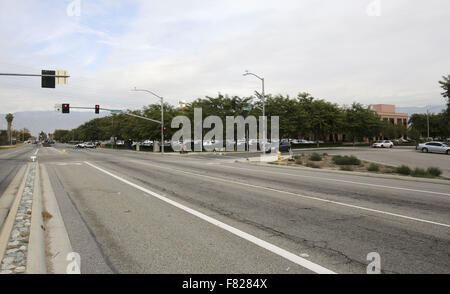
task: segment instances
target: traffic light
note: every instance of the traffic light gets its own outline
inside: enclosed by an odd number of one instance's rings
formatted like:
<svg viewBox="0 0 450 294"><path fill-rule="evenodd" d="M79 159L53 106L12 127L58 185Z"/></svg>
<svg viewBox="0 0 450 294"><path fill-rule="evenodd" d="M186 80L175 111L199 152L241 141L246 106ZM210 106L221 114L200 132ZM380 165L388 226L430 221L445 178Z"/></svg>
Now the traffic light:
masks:
<svg viewBox="0 0 450 294"><path fill-rule="evenodd" d="M100 112L100 106L99 105L95 105L95 114L99 114Z"/></svg>
<svg viewBox="0 0 450 294"><path fill-rule="evenodd" d="M167 129L167 127L163 127L163 130L166 131Z"/></svg>
<svg viewBox="0 0 450 294"><path fill-rule="evenodd" d="M42 70L42 75L53 75L53 77L51 76L42 76L41 79L41 87L44 88L55 88L55 79L56 71L46 70Z"/></svg>
<svg viewBox="0 0 450 294"><path fill-rule="evenodd" d="M70 105L65 103L63 104L62 105L62 113L70 113Z"/></svg>

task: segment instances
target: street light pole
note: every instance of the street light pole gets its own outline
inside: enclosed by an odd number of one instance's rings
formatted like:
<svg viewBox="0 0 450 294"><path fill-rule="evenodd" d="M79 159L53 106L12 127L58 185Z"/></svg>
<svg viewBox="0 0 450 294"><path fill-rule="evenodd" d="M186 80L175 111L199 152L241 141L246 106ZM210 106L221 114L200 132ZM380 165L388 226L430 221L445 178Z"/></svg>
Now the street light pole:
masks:
<svg viewBox="0 0 450 294"><path fill-rule="evenodd" d="M427 108L427 141L430 137L430 131L429 116L429 111Z"/></svg>
<svg viewBox="0 0 450 294"><path fill-rule="evenodd" d="M155 96L160 99L161 103L161 143L161 151L163 155L164 153L164 98L156 94L151 91L143 89L137 89L136 87L132 90L135 91L139 91L146 92Z"/></svg>
<svg viewBox="0 0 450 294"><path fill-rule="evenodd" d="M246 76L251 75L261 80L262 84L262 97L260 98L262 102L263 106L262 110L263 120L263 125L262 129L263 135L263 146L262 151L265 152L265 145L267 137L266 134L266 127L265 108L265 79L253 73L246 71L247 72L242 75Z"/></svg>

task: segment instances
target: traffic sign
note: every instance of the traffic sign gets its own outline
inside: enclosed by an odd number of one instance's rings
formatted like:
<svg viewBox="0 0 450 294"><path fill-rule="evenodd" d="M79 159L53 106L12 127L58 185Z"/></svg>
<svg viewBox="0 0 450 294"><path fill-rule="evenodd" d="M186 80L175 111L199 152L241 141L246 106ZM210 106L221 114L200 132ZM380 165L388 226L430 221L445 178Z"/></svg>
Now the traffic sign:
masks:
<svg viewBox="0 0 450 294"><path fill-rule="evenodd" d="M56 71L48 70L42 70L41 85L42 88L55 88L55 81Z"/></svg>
<svg viewBox="0 0 450 294"><path fill-rule="evenodd" d="M110 110L110 113L115 114L121 114L124 112L121 110Z"/></svg>

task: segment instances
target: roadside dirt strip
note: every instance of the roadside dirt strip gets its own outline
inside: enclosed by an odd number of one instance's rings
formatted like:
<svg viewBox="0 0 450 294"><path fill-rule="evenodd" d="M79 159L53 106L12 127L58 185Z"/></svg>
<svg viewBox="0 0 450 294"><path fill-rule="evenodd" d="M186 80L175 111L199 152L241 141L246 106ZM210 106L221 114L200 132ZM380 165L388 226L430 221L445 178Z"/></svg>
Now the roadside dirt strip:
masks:
<svg viewBox="0 0 450 294"><path fill-rule="evenodd" d="M24 177L17 194L13 202L1 231L0 236L1 273L23 273L26 271L27 257L27 251L29 243L31 220L34 182L36 174L36 165L28 164Z"/></svg>
<svg viewBox="0 0 450 294"><path fill-rule="evenodd" d="M4 194L0 199L0 212L6 215L0 233L0 274L19 274L23 273L34 274L56 273L61 274L66 273L66 257L72 251L69 239L52 190L45 167L43 167L43 177L41 178L41 168L37 161L26 165L21 169Z"/></svg>

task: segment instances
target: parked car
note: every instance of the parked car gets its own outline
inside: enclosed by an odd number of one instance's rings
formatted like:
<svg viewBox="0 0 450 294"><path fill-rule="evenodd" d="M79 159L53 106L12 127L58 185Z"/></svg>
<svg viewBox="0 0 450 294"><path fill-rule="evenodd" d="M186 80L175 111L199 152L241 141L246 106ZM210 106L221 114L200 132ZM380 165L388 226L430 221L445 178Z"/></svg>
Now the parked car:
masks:
<svg viewBox="0 0 450 294"><path fill-rule="evenodd" d="M141 144L144 146L150 147L153 146L153 141L151 140L146 140Z"/></svg>
<svg viewBox="0 0 450 294"><path fill-rule="evenodd" d="M380 140L382 141L377 141L374 143L373 143L372 147L375 148L393 148L394 144L392 141L388 140Z"/></svg>
<svg viewBox="0 0 450 294"><path fill-rule="evenodd" d="M75 145L75 148L85 148L85 143L79 143Z"/></svg>
<svg viewBox="0 0 450 294"><path fill-rule="evenodd" d="M429 153L427 152L434 153L443 153L449 155L450 153L450 146L445 143L441 142L430 142L426 143L420 144L416 147L416 150L419 150L423 152L424 153Z"/></svg>
<svg viewBox="0 0 450 294"><path fill-rule="evenodd" d="M289 151L291 148L291 144L290 142L286 140L284 141L282 140L279 145L279 152L289 152ZM265 152L266 153L276 152L276 147L275 147L270 144L269 144L264 148L266 149Z"/></svg>
<svg viewBox="0 0 450 294"><path fill-rule="evenodd" d="M86 143L82 143L84 144L84 148L93 148L95 149L97 147L96 144L95 144L92 142L84 142Z"/></svg>

